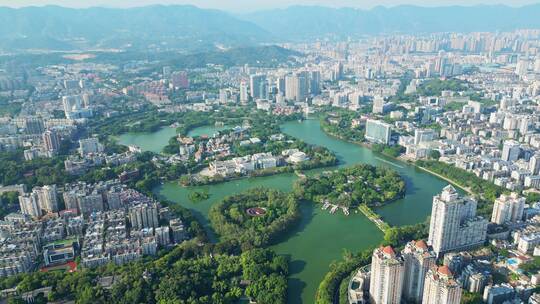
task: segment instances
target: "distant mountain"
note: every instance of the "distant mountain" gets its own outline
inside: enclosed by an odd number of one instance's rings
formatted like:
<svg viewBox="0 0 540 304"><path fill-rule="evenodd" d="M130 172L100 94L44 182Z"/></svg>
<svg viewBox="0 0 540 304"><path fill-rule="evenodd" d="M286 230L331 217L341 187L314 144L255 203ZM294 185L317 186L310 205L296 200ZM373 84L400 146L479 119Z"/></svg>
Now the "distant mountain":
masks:
<svg viewBox="0 0 540 304"><path fill-rule="evenodd" d="M500 31L528 28L540 28L540 3L516 8L500 5L430 7L421 7L406 5L388 8L379 6L369 10L365 10L350 8L333 8L314 6L293 6L286 9L279 9L256 12L241 16L245 20L252 22L271 33L280 38L293 39L306 39L334 35L344 37L353 35L391 33L420 33L443 32Z"/></svg>
<svg viewBox="0 0 540 304"><path fill-rule="evenodd" d="M123 48L127 46L137 49L144 49L149 46L162 49L183 49L188 51L206 49L213 49L216 45L235 46L243 46L270 40L270 34L250 22L241 20L223 11L203 9L192 6L153 6L125 9L96 8L74 9L53 6L29 7L18 9L0 7L0 49L8 50L27 49L42 49L65 50L92 48Z"/></svg>
<svg viewBox="0 0 540 304"><path fill-rule="evenodd" d="M459 6L437 7L399 6L389 8L379 7L369 10L349 8L333 8L313 6L295 6L284 9L262 11L240 16L236 16L217 10L201 9L194 6L152 6L124 9L100 8L74 9L55 6L29 7L18 9L0 7L0 51L10 51L36 49L55 50L80 50L118 48L137 51L157 50L162 51L184 51L188 53L251 46L261 43L290 40L306 40L328 36L342 37L386 33L422 33L439 32L502 31L520 28L540 28L540 4L515 8L497 5L463 7Z"/></svg>

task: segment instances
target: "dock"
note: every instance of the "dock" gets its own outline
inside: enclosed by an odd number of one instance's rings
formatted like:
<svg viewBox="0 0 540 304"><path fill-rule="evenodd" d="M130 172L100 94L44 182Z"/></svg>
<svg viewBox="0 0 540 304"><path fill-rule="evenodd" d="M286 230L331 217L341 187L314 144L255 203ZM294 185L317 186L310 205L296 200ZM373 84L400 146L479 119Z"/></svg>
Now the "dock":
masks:
<svg viewBox="0 0 540 304"><path fill-rule="evenodd" d="M299 178L304 179L306 178L306 175L303 173L299 171L295 171L295 173Z"/></svg>
<svg viewBox="0 0 540 304"><path fill-rule="evenodd" d="M333 204L328 201L324 201L323 205L321 209L323 210L327 210L329 207L330 209L329 213L333 214L340 208L347 217L350 213L348 208L344 206Z"/></svg>
<svg viewBox="0 0 540 304"><path fill-rule="evenodd" d="M329 208L331 204L327 201L325 201L322 208L320 209L325 210Z"/></svg>

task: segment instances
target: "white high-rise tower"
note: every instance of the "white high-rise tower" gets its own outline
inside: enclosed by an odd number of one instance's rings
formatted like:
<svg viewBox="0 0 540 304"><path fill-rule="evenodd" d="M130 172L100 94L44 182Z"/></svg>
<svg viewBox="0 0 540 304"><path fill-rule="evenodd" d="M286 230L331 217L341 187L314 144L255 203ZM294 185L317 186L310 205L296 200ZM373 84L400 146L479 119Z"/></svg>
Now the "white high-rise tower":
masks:
<svg viewBox="0 0 540 304"><path fill-rule="evenodd" d="M401 300L404 270L404 264L402 259L396 255L392 247L389 246L385 247L381 247L374 250L372 258L369 293L371 303L376 304L399 304Z"/></svg>

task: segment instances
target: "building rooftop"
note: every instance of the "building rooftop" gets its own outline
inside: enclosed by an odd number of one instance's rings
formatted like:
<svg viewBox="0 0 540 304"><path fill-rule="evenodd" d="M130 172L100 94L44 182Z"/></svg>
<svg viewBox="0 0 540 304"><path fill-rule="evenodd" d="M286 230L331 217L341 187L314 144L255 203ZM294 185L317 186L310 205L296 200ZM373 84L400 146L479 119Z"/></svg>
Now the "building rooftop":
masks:
<svg viewBox="0 0 540 304"><path fill-rule="evenodd" d="M391 255L395 255L395 252L391 246L387 246L383 248L382 247L382 251L384 254Z"/></svg>

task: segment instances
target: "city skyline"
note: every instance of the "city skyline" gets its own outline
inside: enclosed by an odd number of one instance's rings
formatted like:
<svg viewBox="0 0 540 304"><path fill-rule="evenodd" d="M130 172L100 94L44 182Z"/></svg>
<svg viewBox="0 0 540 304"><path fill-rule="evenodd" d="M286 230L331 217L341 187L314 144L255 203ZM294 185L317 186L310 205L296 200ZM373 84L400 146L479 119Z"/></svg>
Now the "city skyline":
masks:
<svg viewBox="0 0 540 304"><path fill-rule="evenodd" d="M58 4L15 9L0 6L0 285L0 303L189 303L356 304L455 304L540 303L540 45L540 0L505 1L506 7L495 0L448 1L386 0L378 2L363 0L221 0L0 0L7 5Z"/></svg>
<svg viewBox="0 0 540 304"><path fill-rule="evenodd" d="M420 0L382 0L377 2L365 0L356 1L354 0L339 0L335 1L321 0L282 0L270 1L268 0L255 2L247 0L230 1L208 0L197 1L191 0L135 0L131 1L123 0L115 0L111 1L101 0L92 1L72 0L23 0L19 1L5 0L0 0L0 7L7 7L18 8L30 6L36 6L55 5L74 8L102 7L117 8L125 8L138 7L152 5L193 5L201 8L221 10L238 13L242 13L262 10L281 9L293 6L318 6L338 8L355 8L368 10L378 6L391 7L403 5L411 5L423 7L456 6L497 5L504 5L513 7L517 7L540 3L538 0L514 0L510 1L462 0L453 1L447 0L440 0L427 2Z"/></svg>

